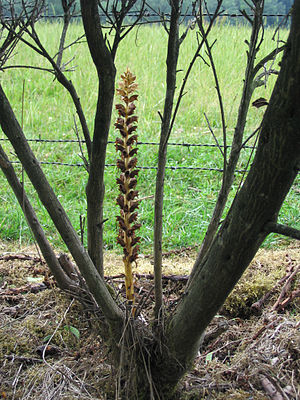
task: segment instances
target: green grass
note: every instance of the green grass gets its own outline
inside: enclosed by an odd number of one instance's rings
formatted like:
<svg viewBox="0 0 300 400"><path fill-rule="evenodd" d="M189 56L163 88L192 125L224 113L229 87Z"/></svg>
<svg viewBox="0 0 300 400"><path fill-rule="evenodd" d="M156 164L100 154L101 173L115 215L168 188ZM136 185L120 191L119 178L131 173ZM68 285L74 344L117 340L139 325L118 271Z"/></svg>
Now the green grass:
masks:
<svg viewBox="0 0 300 400"><path fill-rule="evenodd" d="M67 92L48 73L24 69L11 69L1 74L1 83L15 110L17 117L21 120L22 87L25 82L24 130L28 138L55 139L76 139L73 128L75 111ZM166 176L163 235L165 249L191 245L201 242L210 218L221 180L221 173L212 171L182 170L167 170ZM139 98L137 111L139 118L139 141L158 141L160 122L158 111L162 112L165 87L165 63L167 38L164 29L157 27L144 27L134 32L121 43L116 62L119 76L127 66L136 74L139 85ZM178 143L214 143L204 117L205 112L217 136L221 138L219 109L211 71L199 58L190 77L170 141ZM235 124L243 80L243 73L246 60L246 47L244 40L249 39L250 31L246 26L235 27L224 25L216 25L209 40L218 39L213 49L225 106L226 120L230 138ZM60 166L45 166L44 170L69 215L74 226L79 232L79 216L86 214L85 187L87 175L83 168ZM78 91L89 125L92 130L97 94L96 72L88 53L86 43L80 43L66 50L64 57L65 62L76 56L70 65L76 67L74 72L68 73ZM29 242L31 236L21 211L10 189L1 174L0 238ZM222 158L217 148L168 146L168 165L193 167L222 168ZM153 197L155 189L155 170L142 169L140 173L138 187L141 197L148 197L141 204L139 212L141 223L142 251L148 252L153 240ZM119 213L115 201L117 190L115 182L117 171L115 167L107 167L105 179L106 185L105 218L109 218L105 225L105 246L110 249L116 247L116 225L115 216ZM31 143L40 161L72 163L81 163L77 144ZM299 228L299 177L286 199L279 218L281 222ZM51 54L56 54L60 25L56 23L43 23L38 26L42 41ZM47 63L31 50L20 44L15 55L10 61L10 65L25 64L48 67ZM62 246L47 214L41 207L27 178L25 184L51 241L58 246ZM195 31L191 31L182 46L178 69L186 71L197 44ZM157 146L139 145L139 166L156 166ZM247 133L251 133L258 125L264 112L252 107L248 116ZM273 31L267 28L259 57L265 56L277 44L271 40ZM262 87L255 92L254 99L260 97L269 98L276 78L271 77L266 88ZM81 24L72 24L67 41L72 41L82 34ZM114 164L116 159L115 147L110 143L107 152L107 164ZM272 234L266 241L267 245L278 245L278 237ZM241 175L237 174L231 197L233 197ZM247 158L246 152L242 157L239 167L244 168ZM116 133L112 127L109 140L114 141ZM178 88L183 77L183 72L178 72ZM286 37L287 31L282 31L281 38ZM11 151L6 142L3 147ZM4 137L0 131L0 138Z"/></svg>

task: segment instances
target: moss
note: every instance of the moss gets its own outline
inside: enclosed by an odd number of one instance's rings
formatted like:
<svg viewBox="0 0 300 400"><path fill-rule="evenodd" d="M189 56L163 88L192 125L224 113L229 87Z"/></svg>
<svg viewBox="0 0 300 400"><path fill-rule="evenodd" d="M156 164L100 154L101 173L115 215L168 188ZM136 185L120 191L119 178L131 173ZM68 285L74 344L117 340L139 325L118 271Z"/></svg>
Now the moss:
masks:
<svg viewBox="0 0 300 400"><path fill-rule="evenodd" d="M235 287L230 295L225 302L222 309L222 313L231 317L247 318L254 313L253 309L251 308L252 304L262 298L266 293L275 288L278 282L285 274L285 266L283 265L270 268L260 263L250 266L249 268ZM274 290L274 295L276 294L276 290ZM271 295L269 301L273 298Z"/></svg>
<svg viewBox="0 0 300 400"><path fill-rule="evenodd" d="M17 355L31 355L35 354L36 347L41 344L46 331L43 321L41 321L35 316L30 315L25 318L20 320L14 320L10 319L4 327L0 329L0 355L2 356L14 354Z"/></svg>

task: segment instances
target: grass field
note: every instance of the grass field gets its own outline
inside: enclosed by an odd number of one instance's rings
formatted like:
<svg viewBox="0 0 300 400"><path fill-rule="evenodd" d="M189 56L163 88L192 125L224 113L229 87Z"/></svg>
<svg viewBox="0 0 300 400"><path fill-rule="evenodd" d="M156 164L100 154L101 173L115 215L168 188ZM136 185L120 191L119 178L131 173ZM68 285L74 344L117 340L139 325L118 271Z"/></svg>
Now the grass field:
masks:
<svg viewBox="0 0 300 400"><path fill-rule="evenodd" d="M22 109L22 89L24 81L25 92L24 115L24 131L29 139L76 139L74 131L74 119L75 111L67 92L46 72L23 69L10 69L1 74L1 83L15 110L17 116L21 121ZM201 241L207 227L221 180L221 172L186 169L168 170L166 178L163 233L165 249L193 245ZM167 36L163 28L147 26L133 32L121 44L116 60L118 76L128 67L136 74L139 85L139 99L137 112L139 116L139 140L143 142L158 142L160 123L158 111L162 111L165 88L165 64ZM170 141L174 143L215 144L203 116L206 114L217 136L221 137L220 132L221 125L216 93L211 70L199 58L190 77ZM235 125L246 59L246 48L245 39L249 39L250 29L244 26L234 27L221 24L216 26L211 35L210 40L218 39L213 49L223 95L229 138ZM85 187L87 175L83 168L62 166L46 165L44 169L75 227L79 230L79 215L86 215ZM96 73L88 53L87 44L83 41L66 50L63 62L74 59L69 65L75 69L67 74L77 88L90 128L92 128L97 95ZM1 174L0 215L0 237L4 239L19 240L26 243L31 240L31 235L18 205ZM168 152L168 166L222 168L222 157L216 147L185 147L171 145ZM141 169L138 187L141 198L146 198L141 204L139 213L141 222L142 251L148 252L153 240L153 216L155 181L155 169ZM32 146L41 162L81 163L79 147L76 143L33 143ZM118 210L115 201L117 190L115 183L117 169L109 166L106 171L106 185L105 218L109 218L105 225L105 241L107 249L116 247L116 217ZM298 177L287 198L280 214L280 222L299 228L299 202L300 181ZM57 23L40 23L39 30L42 42L52 55L56 54L61 26ZM50 67L38 55L21 44L9 65L28 64L41 67ZM42 222L52 242L57 246L61 245L49 218L34 194L27 177L24 187L31 195ZM183 43L178 68L185 72L197 44L195 31L191 31ZM139 166L155 167L157 158L157 145L139 145ZM252 107L247 120L247 135L258 126L264 110ZM267 29L259 57L263 56L276 47L276 42L272 41L273 29ZM275 79L271 77L266 88L262 87L255 92L253 100L261 96L269 99ZM68 42L72 42L83 33L81 25L73 23L69 32ZM116 153L113 145L109 144L107 152L107 164L115 164ZM278 237L272 235L266 240L267 245L278 245ZM239 168L244 168L249 152L242 155ZM241 174L237 173L231 196L239 184ZM116 133L112 127L109 140L114 141ZM178 73L178 88L181 83L184 72ZM2 145L14 156L6 142L1 141ZM281 39L286 38L287 32L281 31ZM5 137L0 131L0 139Z"/></svg>

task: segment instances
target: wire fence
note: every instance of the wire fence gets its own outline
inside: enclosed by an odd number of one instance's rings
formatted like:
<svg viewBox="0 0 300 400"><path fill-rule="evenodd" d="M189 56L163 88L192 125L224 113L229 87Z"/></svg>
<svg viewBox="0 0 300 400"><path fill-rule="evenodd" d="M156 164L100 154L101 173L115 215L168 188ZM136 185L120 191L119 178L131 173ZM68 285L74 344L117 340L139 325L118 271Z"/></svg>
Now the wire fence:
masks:
<svg viewBox="0 0 300 400"><path fill-rule="evenodd" d="M239 13L222 13L218 16L220 17L233 18L245 18L243 14ZM64 14L60 14L56 15L42 15L41 18L49 19L64 18ZM160 16L156 13L151 13L146 11L143 15L142 18L157 18ZM289 17L289 14L263 14L263 17ZM133 18L137 18L139 17L139 13L135 12L130 13L130 11L127 15L127 16ZM189 13L181 15L186 18L194 18L195 16L194 14ZM109 16L113 16L113 14L109 13L105 14L100 12L99 16L104 18L108 15ZM171 18L171 14L167 13L163 13L163 17L167 18ZM204 13L203 14L204 17L212 17L213 15L214 14ZM81 14L75 14L71 17L74 18L81 18ZM161 18L160 17L159 22L161 22Z"/></svg>
<svg viewBox="0 0 300 400"><path fill-rule="evenodd" d="M123 28L131 27L133 20L135 26L140 26L150 24L164 24L170 21L171 15L170 13L163 13L159 14L145 10L142 16L139 12L128 12L124 23ZM267 24L281 24L284 20L289 25L290 17L290 13L285 14L283 13L278 14L264 13L263 18L267 20ZM239 24L244 19L246 24L245 16L241 13L235 13L221 12L218 17L219 20L224 18L230 21L239 20ZM100 19L104 29L107 22L108 24L108 28L111 29L112 20L114 17L112 13L99 13ZM193 24L196 20L194 13L184 13L181 17L183 22L186 24ZM39 18L47 20L55 20L64 18L63 13L58 15L43 15ZM71 20L80 20L82 16L79 12L78 14L72 14ZM203 13L203 17L209 20L214 15L211 13ZM248 16L253 16L250 12Z"/></svg>
<svg viewBox="0 0 300 400"><path fill-rule="evenodd" d="M127 17L132 18L139 18L146 23L162 23L162 18L167 19L171 17L171 14L167 13L160 15L158 13L145 10L142 15L137 11L132 11L127 13ZM27 139L28 142L43 143L72 144L76 144L85 143L85 141L81 141L74 139L46 139L34 138L32 139ZM223 172L222 168L190 166L171 165L167 165L165 169L174 170L189 170L208 171ZM170 142L167 146L179 146L189 148L195 147L218 148L224 148L223 145L204 143L199 144L195 143L176 143ZM40 164L45 165L76 167L85 167L85 163L74 163L47 161L40 161ZM230 13L222 12L218 17L233 18L246 18L242 13ZM41 16L42 19L51 20L64 18L64 14L49 15L45 14ZM288 18L290 14L263 14L263 17ZM155 146L159 146L159 143L155 142L138 142L137 145ZM145 170L157 170L156 166L141 165L137 168ZM185 13L181 16L185 19L195 18L195 15L191 13ZM100 12L100 18L113 17L112 13L106 13ZM81 13L73 14L71 19L77 19L81 18ZM247 149L254 150L254 147L245 145L244 144L243 149ZM242 169L237 169L236 173L244 173L248 170ZM203 17L210 17L214 14L207 13L203 13ZM106 164L106 167L115 167L117 164ZM0 138L0 142L9 140L5 138ZM115 144L111 141L108 141L108 144ZM18 161L11 161L14 163L21 163ZM5 18L9 21L9 16ZM153 18L158 18L157 20L153 20Z"/></svg>
<svg viewBox="0 0 300 400"><path fill-rule="evenodd" d="M50 139L32 138L27 140L27 142L39 143L46 144L50 144L52 143L64 145L65 144L84 144L86 141L80 141L76 139ZM171 165L167 165L166 169L175 171L178 170L187 170L208 171L223 172L223 168L212 167ZM179 143L171 142L167 145L172 147L197 148L213 148L215 149L224 148L224 146L220 144L221 145L206 143ZM69 163L65 162L45 161L39 161L41 165L65 166L70 167L80 167L85 168L85 163ZM154 146L158 147L160 143L156 142L150 142L138 141L136 145ZM143 170L157 170L157 166L141 165L136 167ZM241 148L243 149L255 150L255 147L247 145L245 145ZM116 163L109 163L104 165L107 167L116 167ZM244 169L238 169L234 172L243 173L248 172ZM0 142L9 142L9 139L5 138L0 138ZM108 146L116 143L113 141L108 141ZM11 163L20 164L20 161L13 161ZM232 146L226 146L227 149Z"/></svg>
<svg viewBox="0 0 300 400"><path fill-rule="evenodd" d="M146 9L142 12L137 10L127 12L126 15L127 20L138 19L137 25L141 24L154 23L160 23L168 21L171 17L171 14L167 12L162 12L160 13ZM219 18L236 19L245 19L245 15L240 12L231 12L221 11L218 16ZM51 14L46 11L46 12L38 17L41 19L50 20L63 19L65 18L64 14ZM291 13L263 13L263 18L284 18L289 19ZM182 20L188 21L195 18L195 14L190 12L186 12L182 13ZM110 12L105 13L100 11L99 15L102 20L114 18L114 14ZM82 16L80 12L74 12L71 17L72 20L81 19ZM207 18L211 18L215 14L207 12L203 12L203 17ZM8 15L3 17L7 21L11 21L12 19L10 15ZM252 14L250 11L249 13L250 17Z"/></svg>
<svg viewBox="0 0 300 400"><path fill-rule="evenodd" d="M150 24L163 24L170 22L171 14L162 12L162 13L150 11L147 8L142 14L138 11L127 12L126 17L123 24L123 28L130 28L133 22L136 27ZM270 25L275 24L279 26L283 24L289 25L290 21L290 13L265 13L262 15L266 22L265 25ZM244 22L247 23L244 13L238 12L232 13L221 11L216 20L217 21L224 18L232 23L232 21L238 20L238 23ZM101 22L103 28L111 29L114 23L114 14L110 12L105 13L101 12L99 14ZM181 15L181 23L192 25L197 21L194 13L186 12ZM47 14L41 16L42 19L55 20L64 18L64 14L54 15L45 15ZM208 20L213 17L214 13L204 12L202 14L204 18ZM71 18L71 20L80 20L82 16L80 13L74 13ZM252 12L248 12L249 17L253 17Z"/></svg>

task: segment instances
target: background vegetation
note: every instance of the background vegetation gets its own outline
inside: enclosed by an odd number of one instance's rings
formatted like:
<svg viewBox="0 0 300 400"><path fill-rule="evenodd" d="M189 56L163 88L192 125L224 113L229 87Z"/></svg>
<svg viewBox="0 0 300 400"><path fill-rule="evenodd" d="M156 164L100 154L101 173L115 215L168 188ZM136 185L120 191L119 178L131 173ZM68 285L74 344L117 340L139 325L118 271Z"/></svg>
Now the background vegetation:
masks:
<svg viewBox="0 0 300 400"><path fill-rule="evenodd" d="M265 0L265 14L287 14L292 6L293 0ZM242 9L246 9L248 8L244 1L245 0L224 0L222 7L225 13L232 14L237 14ZM170 9L169 2L165 0L151 0L147 1L148 6L146 8L150 9L149 6L154 10L158 10L165 13L169 13ZM48 11L50 15L57 15L62 14L61 0L47 0L46 2L48 5ZM193 2L190 0L184 0L184 12L191 12ZM216 4L216 0L208 0L207 3L209 6L210 10L214 10ZM269 17L265 20L269 24L273 24L279 19L275 17ZM229 21L232 23L236 23L238 19L234 18L230 18ZM77 9L79 12L79 0L77 0Z"/></svg>
<svg viewBox="0 0 300 400"><path fill-rule="evenodd" d="M164 249L192 245L201 242L209 220L221 180L220 172L177 168L182 167L222 169L222 156L216 147L179 146L169 145L168 164L176 169L167 169L164 214ZM24 84L24 101L23 124L27 137L33 139L77 140L74 131L75 111L70 100L59 84L44 72L25 69L12 69L3 74L3 85L21 121L22 117L22 96ZM160 122L158 111L162 111L165 83L166 34L161 27L148 26L135 31L123 42L117 58L118 76L128 66L136 74L139 85L139 101L136 108L139 119L139 140L143 142L157 142ZM190 79L170 141L172 143L215 144L204 117L204 112L218 137L220 133L220 119L216 94L210 69L199 59ZM209 40L218 39L213 49L224 99L228 131L232 132L235 125L239 97L241 92L246 54L244 39L249 38L250 30L245 25L231 26L221 23L214 30ZM80 215L84 218L86 211L86 202L84 194L87 175L84 168L53 165L45 165L45 171L69 214L74 225L80 230ZM83 39L80 44L66 50L64 62L74 59L68 66L74 70L68 74L77 87L90 126L93 125L92 114L97 96L95 70L89 57L86 44ZM2 176L0 176L1 193L0 222L0 234L2 239L30 240L31 236L20 208ZM141 203L139 215L141 220L142 251L149 252L152 242L155 169L141 169L139 181L140 198L144 199ZM106 248L115 248L117 229L115 216L119 213L116 203L117 189L115 182L117 172L115 167L108 166L106 174L105 231ZM78 143L33 143L33 147L42 162L75 164L82 163ZM295 183L282 209L279 221L299 229L299 178ZM52 55L56 52L61 22L44 22L39 24L41 38L46 47L52 49ZM38 56L27 48L20 46L17 53L10 61L11 65L27 64L48 67ZM150 168L156 164L158 145L139 145L139 165ZM192 30L183 44L179 62L180 70L186 70L197 43ZM260 122L264 110L252 107L247 121L247 131L250 135ZM261 49L261 56L277 46L273 38L274 29L268 28L265 32L266 39ZM39 210L41 221L55 243L61 245L45 211ZM268 100L276 78L271 77L267 86L256 91L253 100L261 96ZM80 23L74 23L71 27L67 41L72 42L84 32ZM114 165L117 157L113 143L108 145L107 164ZM250 150L244 152L238 169L245 169ZM239 184L242 174L237 172L231 196ZM268 246L276 241L276 236L272 235L267 239ZM112 127L110 140L114 141L116 133ZM280 32L280 39L286 38L287 30ZM27 190L31 187L25 176L25 185ZM35 203L37 209L41 209L38 198ZM184 73L178 72L179 84ZM0 140L5 139L1 131ZM14 160L13 152L10 157Z"/></svg>

